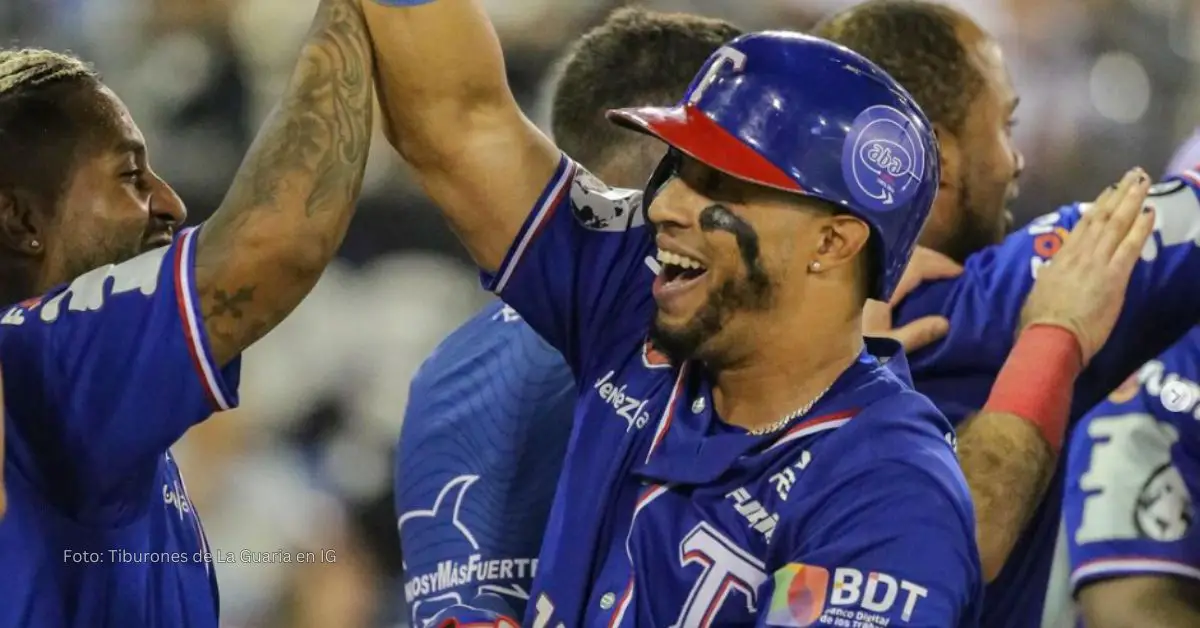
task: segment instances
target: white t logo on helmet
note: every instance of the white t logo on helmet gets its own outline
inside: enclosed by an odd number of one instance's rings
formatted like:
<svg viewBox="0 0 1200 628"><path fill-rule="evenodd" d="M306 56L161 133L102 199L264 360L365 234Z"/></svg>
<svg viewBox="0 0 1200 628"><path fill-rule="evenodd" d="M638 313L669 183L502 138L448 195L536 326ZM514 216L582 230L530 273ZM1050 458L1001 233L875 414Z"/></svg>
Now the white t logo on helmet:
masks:
<svg viewBox="0 0 1200 628"><path fill-rule="evenodd" d="M733 71L738 72L743 71L747 58L742 51L723 45L715 54L716 58L709 66L704 76L688 98L687 104L696 105L706 91L716 79L723 66L728 65Z"/></svg>

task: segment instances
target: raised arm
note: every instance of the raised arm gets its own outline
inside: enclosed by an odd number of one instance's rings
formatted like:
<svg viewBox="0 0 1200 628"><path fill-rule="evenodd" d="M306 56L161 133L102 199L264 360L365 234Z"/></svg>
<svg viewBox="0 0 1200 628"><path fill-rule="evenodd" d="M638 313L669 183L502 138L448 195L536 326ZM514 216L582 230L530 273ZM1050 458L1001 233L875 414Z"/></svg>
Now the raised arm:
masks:
<svg viewBox="0 0 1200 628"><path fill-rule="evenodd" d="M341 244L360 190L372 129L372 57L369 37L357 0L322 0L284 95L263 126L241 166L222 205L201 229L196 250L196 286L214 360L223 366L280 322L308 294Z"/></svg>
<svg viewBox="0 0 1200 628"><path fill-rule="evenodd" d="M506 82L503 55L496 35L478 0L361 0L375 48L377 81L389 140L415 171L426 192L438 204L477 264L489 273L498 269L525 219L550 180L561 158L558 150L521 112Z"/></svg>
<svg viewBox="0 0 1200 628"><path fill-rule="evenodd" d="M1118 318L1131 272L1153 228L1154 214L1141 211L1150 184L1145 174L1139 170L1128 173L1119 185L1105 191L1077 225L1051 264L1043 269L1022 310L1020 335L994 386L983 410L967 422L958 435L958 455L975 503L978 542L984 573L989 582L997 576L1037 507L1056 466L1069 415L1074 380L1107 340Z"/></svg>

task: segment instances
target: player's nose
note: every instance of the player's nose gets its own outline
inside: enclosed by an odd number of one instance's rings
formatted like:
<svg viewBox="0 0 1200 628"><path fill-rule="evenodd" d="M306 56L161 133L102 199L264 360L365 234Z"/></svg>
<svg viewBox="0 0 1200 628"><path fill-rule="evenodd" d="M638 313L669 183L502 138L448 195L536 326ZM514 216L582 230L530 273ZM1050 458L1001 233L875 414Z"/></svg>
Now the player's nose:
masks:
<svg viewBox="0 0 1200 628"><path fill-rule="evenodd" d="M704 200L681 180L676 178L664 185L653 198L647 212L647 218L656 229L665 229L670 230L691 228L696 222L696 216Z"/></svg>
<svg viewBox="0 0 1200 628"><path fill-rule="evenodd" d="M174 227L181 225L186 221L187 215L186 207L182 200L172 187L156 175L154 175L154 187L150 208L153 218Z"/></svg>

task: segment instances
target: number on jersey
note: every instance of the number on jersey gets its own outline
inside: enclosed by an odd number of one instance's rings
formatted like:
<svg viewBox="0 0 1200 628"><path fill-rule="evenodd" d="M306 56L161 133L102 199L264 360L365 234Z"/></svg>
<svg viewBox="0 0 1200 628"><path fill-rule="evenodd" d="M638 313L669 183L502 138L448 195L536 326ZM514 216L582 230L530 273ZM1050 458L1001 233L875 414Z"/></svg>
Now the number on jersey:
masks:
<svg viewBox="0 0 1200 628"><path fill-rule="evenodd" d="M1171 451L1179 436L1176 428L1144 412L1093 418L1086 426L1092 442L1088 470L1079 478L1080 489L1089 495L1084 499L1080 524L1075 533L1075 541L1080 544L1101 541L1146 538L1162 541L1179 540L1187 530L1193 517L1191 497L1181 476L1172 462Z"/></svg>

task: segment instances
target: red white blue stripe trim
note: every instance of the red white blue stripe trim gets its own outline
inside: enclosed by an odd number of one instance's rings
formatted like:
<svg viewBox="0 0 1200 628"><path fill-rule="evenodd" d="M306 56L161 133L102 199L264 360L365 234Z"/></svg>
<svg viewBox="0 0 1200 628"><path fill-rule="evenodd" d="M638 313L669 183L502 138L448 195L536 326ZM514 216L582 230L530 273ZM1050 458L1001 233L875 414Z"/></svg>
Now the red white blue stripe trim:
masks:
<svg viewBox="0 0 1200 628"><path fill-rule="evenodd" d="M193 264L195 242L200 229L192 228L184 231L175 247L174 268L177 301L184 330L185 338L194 364L206 394L216 411L229 410L232 406L220 386L219 369L204 342L203 320L198 300L195 296Z"/></svg>
<svg viewBox="0 0 1200 628"><path fill-rule="evenodd" d="M496 281L491 290L498 295L502 293L511 277L530 245L544 227L548 224L549 220L570 190L570 184L576 174L577 164L564 156L555 176L550 182L540 201L535 207L531 218L517 238L504 265L498 271Z"/></svg>

